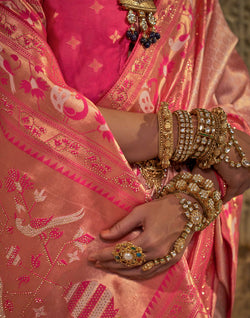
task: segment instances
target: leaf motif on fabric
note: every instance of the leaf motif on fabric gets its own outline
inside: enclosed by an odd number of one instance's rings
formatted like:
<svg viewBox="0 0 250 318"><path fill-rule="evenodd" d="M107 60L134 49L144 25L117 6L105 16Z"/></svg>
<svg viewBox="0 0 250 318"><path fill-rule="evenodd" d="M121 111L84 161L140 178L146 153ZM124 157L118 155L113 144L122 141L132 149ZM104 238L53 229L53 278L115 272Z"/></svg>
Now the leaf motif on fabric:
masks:
<svg viewBox="0 0 250 318"><path fill-rule="evenodd" d="M14 246L14 245L9 248L8 248L6 256L8 266L9 265L16 266L21 264L21 258L19 254L20 248L19 246Z"/></svg>
<svg viewBox="0 0 250 318"><path fill-rule="evenodd" d="M45 96L44 92L48 90L49 88L48 84L40 77L36 78L34 78L33 75L29 81L25 80L22 80L20 84L20 88L23 89L26 94L31 93L33 97L37 97L38 101L39 99L43 99Z"/></svg>
<svg viewBox="0 0 250 318"><path fill-rule="evenodd" d="M25 275L20 277L16 280L20 283L18 283L20 289L20 287L23 283L24 284L28 284L30 280L30 277L29 276L25 276Z"/></svg>
<svg viewBox="0 0 250 318"><path fill-rule="evenodd" d="M40 192L36 189L34 193L34 198L36 202L43 202L47 197L48 196L44 195L45 190L44 189L40 191Z"/></svg>
<svg viewBox="0 0 250 318"><path fill-rule="evenodd" d="M39 268L41 263L39 259L42 255L43 254L40 254L37 256L32 255L31 258L31 264L34 269Z"/></svg>

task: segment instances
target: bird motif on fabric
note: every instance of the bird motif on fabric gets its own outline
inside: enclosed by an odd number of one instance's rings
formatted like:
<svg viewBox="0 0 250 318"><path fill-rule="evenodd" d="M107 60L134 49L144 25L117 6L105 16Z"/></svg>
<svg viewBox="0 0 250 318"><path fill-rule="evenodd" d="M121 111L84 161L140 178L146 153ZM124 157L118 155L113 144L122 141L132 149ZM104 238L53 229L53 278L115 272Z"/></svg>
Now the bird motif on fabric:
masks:
<svg viewBox="0 0 250 318"><path fill-rule="evenodd" d="M64 216L56 217L51 216L50 218L38 218L32 219L30 223L27 225L23 225L23 219L22 219L18 217L16 219L16 226L19 231L26 236L30 237L34 237L37 236L46 230L50 228L52 228L56 226L68 224L75 222L83 218L83 217L85 213L83 209L83 208L78 211L72 214Z"/></svg>

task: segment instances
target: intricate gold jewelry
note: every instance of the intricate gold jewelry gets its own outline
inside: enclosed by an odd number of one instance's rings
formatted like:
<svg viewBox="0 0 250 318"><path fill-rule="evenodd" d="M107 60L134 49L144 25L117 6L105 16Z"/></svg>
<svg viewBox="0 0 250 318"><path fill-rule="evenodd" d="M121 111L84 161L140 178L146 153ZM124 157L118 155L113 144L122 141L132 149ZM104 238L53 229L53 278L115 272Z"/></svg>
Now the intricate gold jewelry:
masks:
<svg viewBox="0 0 250 318"><path fill-rule="evenodd" d="M136 246L132 243L130 242L125 242L121 243L117 243L112 253L116 262L124 264L127 267L132 267L142 265L145 261L145 256L143 252L141 247Z"/></svg>
<svg viewBox="0 0 250 318"><path fill-rule="evenodd" d="M182 162L186 161L191 154L190 150L192 147L194 137L193 132L194 134L193 127L192 118L190 114L186 111L180 110L178 110L173 113L177 117L179 134L178 135L178 143L174 153L171 159L173 161Z"/></svg>
<svg viewBox="0 0 250 318"><path fill-rule="evenodd" d="M161 107L158 113L159 135L159 158L161 161L162 168L165 169L169 167L170 165L170 158L172 157L173 151L173 121L172 114L168 107L168 103L162 102Z"/></svg>
<svg viewBox="0 0 250 318"><path fill-rule="evenodd" d="M153 189L154 189L155 193L155 194L154 198L158 198L161 192L163 186L162 183L163 180L166 176L166 169L163 169L159 160L160 159L151 159L153 160L149 160L140 162L136 162L145 181L148 188Z"/></svg>
<svg viewBox="0 0 250 318"><path fill-rule="evenodd" d="M176 197L181 200L178 202L181 204L184 211L184 214L188 220L188 221L184 229L180 235L174 243L169 253L163 257L152 260L146 263L142 267L142 271L147 271L151 269L155 266L168 263L172 259L178 254L181 253L185 246L186 240L188 236L192 231L196 231L198 229L203 217L203 214L198 203L189 201L183 197L179 194L176 194Z"/></svg>
<svg viewBox="0 0 250 318"><path fill-rule="evenodd" d="M194 143L192 149L192 153L191 157L194 158L201 160L201 158L207 157L208 152L212 152L210 151L215 148L218 137L219 132L217 128L215 119L213 115L209 111L202 109L195 109L190 113L192 114L196 116L197 116L197 131L194 139Z"/></svg>
<svg viewBox="0 0 250 318"><path fill-rule="evenodd" d="M185 173L175 176L168 185L163 188L162 195L166 194L175 193L176 197L181 200L179 202L184 210L184 214L188 221L184 229L173 245L169 253L161 258L159 258L146 262L142 267L142 271L147 271L158 265L167 263L171 260L184 249L187 237L193 231L198 231L202 230L219 215L221 209L222 203L220 199L221 195L218 191L214 190L214 186L212 181L208 179L204 179L201 175L193 175L190 173ZM188 200L181 196L179 192L182 192L195 198L199 203ZM202 206L203 212L201 209Z"/></svg>
<svg viewBox="0 0 250 318"><path fill-rule="evenodd" d="M216 157L215 162L216 163L218 163L223 160L227 163L229 163L231 167L238 168L242 167L249 168L250 166L250 162L247 158L246 155L237 141L234 136L234 129L227 121L227 117L224 111L219 107L216 108L211 110L220 116L223 116L225 122L224 125L226 132L228 135L228 141L222 146L224 146L219 156ZM234 147L240 158L240 161L236 162L232 160L230 160L229 153L232 147Z"/></svg>
<svg viewBox="0 0 250 318"><path fill-rule="evenodd" d="M197 162L200 168L205 169L218 162L218 159L221 153L223 153L227 138L227 120L225 112L219 108L215 108L210 112L206 110L200 109L196 109L191 112L196 115L198 119L198 127L194 146L195 152L192 157L197 158Z"/></svg>
<svg viewBox="0 0 250 318"><path fill-rule="evenodd" d="M153 0L119 0L120 4L127 9L131 9L137 11L141 10L147 12L151 12L155 13L156 11L156 7Z"/></svg>
<svg viewBox="0 0 250 318"><path fill-rule="evenodd" d="M222 206L221 195L219 191L215 190L213 183L210 179L204 179L201 175L197 174L193 175L190 173L182 173L175 176L167 185L163 187L162 193L161 195L163 196L170 193L184 193L189 195L196 199L199 203L203 209L203 216L202 220L200 224L196 224L195 231L202 230L206 227L218 216L221 211Z"/></svg>
<svg viewBox="0 0 250 318"><path fill-rule="evenodd" d="M223 109L219 107L215 107L211 112L201 109L194 109L191 113L196 115L198 119L198 126L194 144L192 157L197 159L197 162L200 168L205 169L210 168L212 165L220 163L223 159L227 163L229 163L231 167L239 168L241 167L250 168L250 163L235 137L234 136L234 130L231 125L227 121L227 116ZM232 160L230 160L229 153L233 146L240 158L240 161L236 162Z"/></svg>
<svg viewBox="0 0 250 318"><path fill-rule="evenodd" d="M176 197L180 200L179 202L181 205L184 211L184 214L188 220L188 227L190 228L194 231L199 231L201 227L200 226L201 222L202 224L203 216L203 210L202 212L199 205L197 202L193 202L183 197L179 194L176 194Z"/></svg>
<svg viewBox="0 0 250 318"><path fill-rule="evenodd" d="M156 11L156 7L153 0L119 0L120 4L124 9L128 10L127 20L131 26L127 32L127 36L132 42L136 42L138 38L140 32L142 32L142 36L140 40L141 44L146 48L149 48L151 44L155 43L156 41L160 39L160 34L156 31L155 27L156 23L156 18L153 16ZM137 30L137 21L139 25L139 33Z"/></svg>
<svg viewBox="0 0 250 318"><path fill-rule="evenodd" d="M220 158L222 160L229 163L231 167L239 168L242 167L246 168L250 168L250 162L246 156L246 155L242 149L238 142L234 137L234 129L229 123L227 124L228 128L228 132L230 136L230 140L227 146L228 146L225 150L224 154L221 155ZM230 150L231 142L238 153L240 158L240 161L238 162L231 160L227 154Z"/></svg>
<svg viewBox="0 0 250 318"><path fill-rule="evenodd" d="M187 223L187 224L180 236L177 239L174 243L172 248L170 252L166 255L160 258L157 258L153 260L147 262L142 266L142 270L145 271L147 271L151 269L155 266L162 264L166 264L167 263L174 258L184 249L186 240L188 236L191 232L191 229L189 225L191 223Z"/></svg>

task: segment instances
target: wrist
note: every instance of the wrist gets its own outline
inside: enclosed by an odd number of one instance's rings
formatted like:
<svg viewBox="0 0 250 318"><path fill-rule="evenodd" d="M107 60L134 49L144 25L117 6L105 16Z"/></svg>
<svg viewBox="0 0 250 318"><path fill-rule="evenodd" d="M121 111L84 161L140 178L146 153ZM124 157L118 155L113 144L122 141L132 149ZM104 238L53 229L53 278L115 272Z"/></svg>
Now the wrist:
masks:
<svg viewBox="0 0 250 318"><path fill-rule="evenodd" d="M220 175L215 171L214 172L214 173L216 177L219 189L219 190L221 194L222 199L226 196L227 190L228 187L226 183Z"/></svg>

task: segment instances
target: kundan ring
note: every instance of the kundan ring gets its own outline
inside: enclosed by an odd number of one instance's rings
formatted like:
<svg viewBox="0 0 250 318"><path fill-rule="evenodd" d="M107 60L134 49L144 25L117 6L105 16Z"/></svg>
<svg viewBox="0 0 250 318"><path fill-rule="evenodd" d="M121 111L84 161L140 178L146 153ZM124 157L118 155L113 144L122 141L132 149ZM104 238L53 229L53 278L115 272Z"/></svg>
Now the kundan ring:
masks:
<svg viewBox="0 0 250 318"><path fill-rule="evenodd" d="M142 265L145 261L145 256L143 252L141 247L136 246L130 242L124 242L122 243L118 243L115 247L112 253L116 262L121 263L128 267L132 267Z"/></svg>

